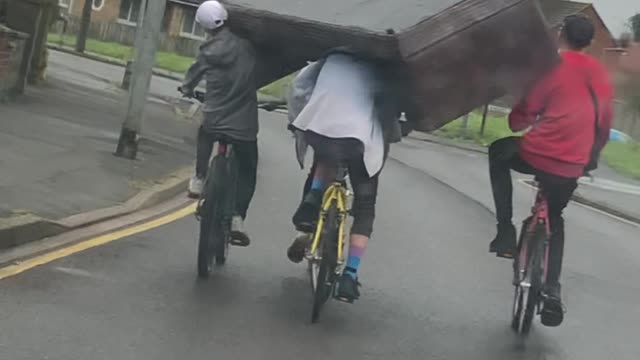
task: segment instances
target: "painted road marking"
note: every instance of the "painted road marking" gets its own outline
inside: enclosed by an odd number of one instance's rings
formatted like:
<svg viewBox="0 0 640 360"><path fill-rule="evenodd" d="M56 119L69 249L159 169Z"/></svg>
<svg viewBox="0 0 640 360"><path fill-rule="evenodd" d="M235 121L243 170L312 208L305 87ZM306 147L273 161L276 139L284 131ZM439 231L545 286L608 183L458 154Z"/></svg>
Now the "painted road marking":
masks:
<svg viewBox="0 0 640 360"><path fill-rule="evenodd" d="M631 225L635 227L640 227L640 224L609 213L582 203L577 202L572 200L571 202L574 204L592 211L606 216L624 223ZM537 188L528 183L526 179L519 179L518 182L525 186L526 186L536 191L538 190Z"/></svg>
<svg viewBox="0 0 640 360"><path fill-rule="evenodd" d="M0 268L0 280L17 275L21 273L34 268L68 256L124 238L133 235L147 231L160 226L168 224L194 213L196 207L195 203L154 220L89 239L83 241L64 248L59 249Z"/></svg>

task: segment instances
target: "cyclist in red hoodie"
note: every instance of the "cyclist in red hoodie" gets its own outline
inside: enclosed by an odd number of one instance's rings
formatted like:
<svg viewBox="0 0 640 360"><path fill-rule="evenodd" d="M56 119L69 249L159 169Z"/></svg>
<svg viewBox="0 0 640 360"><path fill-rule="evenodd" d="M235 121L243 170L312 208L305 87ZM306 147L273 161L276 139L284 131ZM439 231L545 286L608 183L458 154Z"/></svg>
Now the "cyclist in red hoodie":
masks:
<svg viewBox="0 0 640 360"><path fill-rule="evenodd" d="M553 314L547 326L559 326L563 319L564 309L561 301L559 277L561 272L564 244L564 225L562 214L577 186L577 180L587 172L596 168L599 154L607 142L613 119L613 90L607 71L597 60L584 53L593 40L595 29L591 21L585 16L570 16L565 19L559 35L561 61L532 87L525 98L516 105L509 116L509 125L513 131L530 130L522 137L509 137L494 142L489 150L490 174L498 224L498 234L491 243L490 250L500 257L512 258L516 251L517 233L512 221L512 191L511 170L538 176L548 202L552 237L550 241L550 254L546 293L545 310Z"/></svg>

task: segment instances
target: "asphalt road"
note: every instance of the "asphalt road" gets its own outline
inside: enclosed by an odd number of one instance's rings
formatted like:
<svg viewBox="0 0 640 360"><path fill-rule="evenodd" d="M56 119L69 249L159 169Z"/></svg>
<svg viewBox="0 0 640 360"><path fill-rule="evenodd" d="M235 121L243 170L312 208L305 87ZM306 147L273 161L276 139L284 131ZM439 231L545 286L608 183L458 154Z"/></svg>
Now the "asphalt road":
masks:
<svg viewBox="0 0 640 360"><path fill-rule="evenodd" d="M511 298L510 264L489 255L486 250L494 229L493 215L481 201L454 189L455 181L443 182L429 174L428 165L465 176L460 164L435 161L440 151L452 159L462 155L413 141L399 146L382 175L375 233L362 267L363 297L355 306L331 302L317 325L309 325L311 297L304 267L288 263L284 254L292 235L289 218L299 198L304 175L294 161L293 148L280 117L266 114L262 120L259 184L248 224L254 242L249 249L232 249L228 265L207 281L195 281L197 222L191 217L56 261L0 282L0 358L9 360L192 359L488 359L562 359L566 360L639 359L640 347L636 337L640 330L640 287L636 279L640 269L640 229L579 207L572 207L567 216L568 235L564 287L568 307L567 322L557 330L536 326L524 347L509 330Z"/></svg>

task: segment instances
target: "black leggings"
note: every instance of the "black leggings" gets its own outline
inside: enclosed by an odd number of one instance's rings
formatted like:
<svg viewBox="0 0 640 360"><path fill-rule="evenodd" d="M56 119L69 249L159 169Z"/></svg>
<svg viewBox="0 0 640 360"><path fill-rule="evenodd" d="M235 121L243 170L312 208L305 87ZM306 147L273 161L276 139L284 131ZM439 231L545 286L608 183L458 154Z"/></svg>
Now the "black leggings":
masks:
<svg viewBox="0 0 640 360"><path fill-rule="evenodd" d="M512 170L522 173L536 176L547 200L552 238L550 242L550 252L548 281L553 282L558 281L561 270L564 246L564 223L562 215L572 196L577 187L577 178L565 178L545 173L534 168L523 160L520 156L520 137L509 137L494 142L489 149L490 177L495 204L497 221L502 224L511 223L513 214L512 205L512 198L513 188L511 174Z"/></svg>
<svg viewBox="0 0 640 360"><path fill-rule="evenodd" d="M336 164L343 163L347 166L351 183L354 193L354 199L352 207L353 221L350 233L371 237L375 215L375 211L378 187L378 174L370 177L365 166L363 156L363 150L361 142L355 139L331 139L308 131L305 137L314 150L314 159L313 164L304 186L303 197L310 191L311 185L315 172L318 163L334 168Z"/></svg>
<svg viewBox="0 0 640 360"><path fill-rule="evenodd" d="M238 182L236 200L236 215L240 215L243 219L246 218L247 213L250 203L255 192L257 172L258 156L258 152L257 141L233 141L233 147L238 165ZM196 169L196 175L200 178L205 178L208 172L209 164L216 138L215 134L211 134L201 127L198 131Z"/></svg>

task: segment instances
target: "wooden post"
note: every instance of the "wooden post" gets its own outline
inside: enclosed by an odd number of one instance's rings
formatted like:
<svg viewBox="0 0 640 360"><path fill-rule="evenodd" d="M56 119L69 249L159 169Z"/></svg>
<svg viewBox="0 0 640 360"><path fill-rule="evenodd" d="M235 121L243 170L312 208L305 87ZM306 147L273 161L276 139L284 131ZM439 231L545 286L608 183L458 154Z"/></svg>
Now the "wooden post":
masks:
<svg viewBox="0 0 640 360"><path fill-rule="evenodd" d="M462 131L464 136L466 136L468 134L468 130L470 113L466 113L468 114L464 115L462 125Z"/></svg>
<svg viewBox="0 0 640 360"><path fill-rule="evenodd" d="M489 104L487 103L484 108L482 118L480 133L482 135L484 135L487 117L488 112Z"/></svg>

